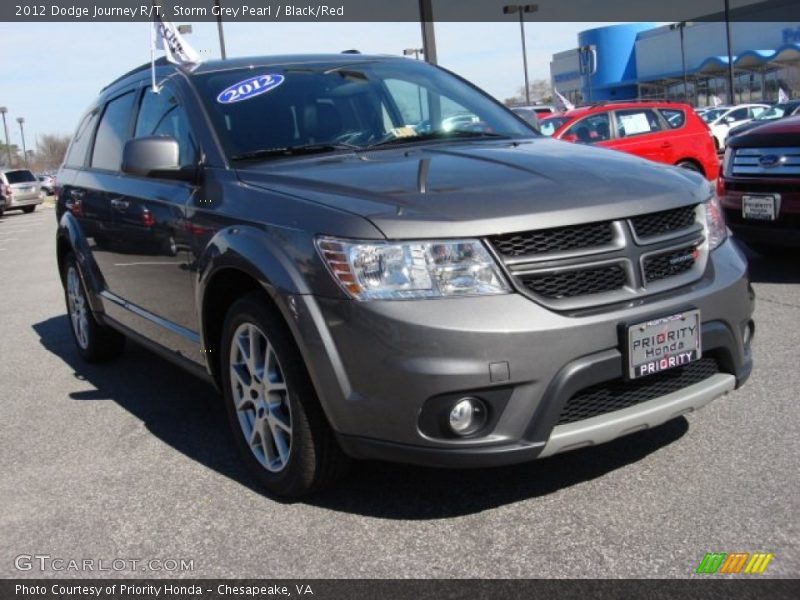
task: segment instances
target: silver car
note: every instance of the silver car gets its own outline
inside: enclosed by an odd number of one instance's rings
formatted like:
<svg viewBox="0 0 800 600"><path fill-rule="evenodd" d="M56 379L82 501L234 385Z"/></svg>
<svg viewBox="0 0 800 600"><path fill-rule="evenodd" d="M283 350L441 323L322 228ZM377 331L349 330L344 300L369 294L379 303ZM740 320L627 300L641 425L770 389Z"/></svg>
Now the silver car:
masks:
<svg viewBox="0 0 800 600"><path fill-rule="evenodd" d="M43 202L41 184L33 173L26 169L12 169L0 171L0 194L5 200L4 211L19 209L27 213L33 212L38 204Z"/></svg>

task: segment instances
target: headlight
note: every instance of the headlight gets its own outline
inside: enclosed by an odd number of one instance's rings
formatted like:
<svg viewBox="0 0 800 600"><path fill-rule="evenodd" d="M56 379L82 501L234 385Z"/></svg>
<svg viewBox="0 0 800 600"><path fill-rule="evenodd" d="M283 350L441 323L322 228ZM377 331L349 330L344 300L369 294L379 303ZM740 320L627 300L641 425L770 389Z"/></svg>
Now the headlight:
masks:
<svg viewBox="0 0 800 600"><path fill-rule="evenodd" d="M727 237L727 229L722 208L718 197L714 194L704 203L705 215L705 233L709 246L709 250L713 250L723 243Z"/></svg>
<svg viewBox="0 0 800 600"><path fill-rule="evenodd" d="M511 291L493 258L478 240L394 242L354 242L321 236L316 241L318 252L334 278L349 295L357 300L434 298L438 297L503 294Z"/></svg>

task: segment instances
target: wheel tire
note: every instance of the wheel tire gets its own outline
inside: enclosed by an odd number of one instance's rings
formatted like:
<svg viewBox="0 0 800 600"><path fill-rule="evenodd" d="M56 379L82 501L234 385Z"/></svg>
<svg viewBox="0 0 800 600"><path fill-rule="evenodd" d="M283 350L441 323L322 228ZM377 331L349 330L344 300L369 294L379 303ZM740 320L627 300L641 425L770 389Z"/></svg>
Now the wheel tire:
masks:
<svg viewBox="0 0 800 600"><path fill-rule="evenodd" d="M324 414L300 353L287 327L279 315L269 309L268 299L260 293L251 293L237 300L230 308L224 321L221 344L221 370L226 411L235 442L247 467L265 490L278 496L296 498L324 489L342 476L347 469L349 460L340 449Z"/></svg>
<svg viewBox="0 0 800 600"><path fill-rule="evenodd" d="M29 214L34 212L36 208L36 205L31 205L33 206L27 206L23 208L22 209L23 213Z"/></svg>
<svg viewBox="0 0 800 600"><path fill-rule="evenodd" d="M677 162L675 166L682 168L693 171L702 175L704 174L701 168L695 163L691 161L687 160Z"/></svg>
<svg viewBox="0 0 800 600"><path fill-rule="evenodd" d="M64 284L65 298L71 333L79 354L86 361L91 363L102 362L118 357L124 349L125 337L118 332L106 326L101 325L96 319L89 304L75 255L71 253L64 258Z"/></svg>

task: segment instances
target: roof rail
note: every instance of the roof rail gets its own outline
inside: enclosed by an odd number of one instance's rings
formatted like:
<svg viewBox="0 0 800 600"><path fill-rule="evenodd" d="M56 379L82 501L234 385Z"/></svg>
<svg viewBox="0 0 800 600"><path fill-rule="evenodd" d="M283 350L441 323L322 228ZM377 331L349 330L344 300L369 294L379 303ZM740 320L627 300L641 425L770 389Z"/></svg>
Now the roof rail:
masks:
<svg viewBox="0 0 800 600"><path fill-rule="evenodd" d="M101 93L124 79L134 74L151 68L151 63L147 62L123 74L102 88ZM155 66L167 66L171 64L165 57L161 57L155 61Z"/></svg>
<svg viewBox="0 0 800 600"><path fill-rule="evenodd" d="M637 98L635 99L627 99L611 100L597 101L577 106L575 108L589 108L597 106L601 106L610 104L629 103L648 103L653 102L673 104L688 104L688 102L684 102L659 98L645 99Z"/></svg>

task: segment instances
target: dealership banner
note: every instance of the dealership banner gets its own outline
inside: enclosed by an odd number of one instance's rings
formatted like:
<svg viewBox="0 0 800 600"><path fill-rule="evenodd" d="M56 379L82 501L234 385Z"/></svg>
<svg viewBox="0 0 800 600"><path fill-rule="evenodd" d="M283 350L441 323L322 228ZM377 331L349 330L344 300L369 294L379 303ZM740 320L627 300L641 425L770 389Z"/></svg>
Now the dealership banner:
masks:
<svg viewBox="0 0 800 600"><path fill-rule="evenodd" d="M368 580L180 580L6 580L0 581L0 599L71 600L138 600L162 598L169 599L240 599L349 600L358 599L381 600L548 600L633 599L663 600L698 598L705 600L780 600L800 597L800 585L797 580L756 579L650 580Z"/></svg>
<svg viewBox="0 0 800 600"><path fill-rule="evenodd" d="M287 2L282 0L61 0L31 1L12 0L0 3L0 21L19 22L75 21L92 22L152 21L155 16L170 20L244 22L275 21L371 22L419 21L421 13L431 14L433 22L480 22L509 20L503 10L506 0L324 0L300 0ZM726 18L723 0L671 0L667 2L647 2L639 0L538 0L525 15L525 19L532 22L693 21L705 20L720 21ZM796 0L729 0L728 18L733 21L791 22L800 21L800 3Z"/></svg>

